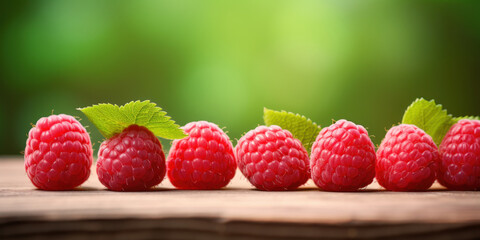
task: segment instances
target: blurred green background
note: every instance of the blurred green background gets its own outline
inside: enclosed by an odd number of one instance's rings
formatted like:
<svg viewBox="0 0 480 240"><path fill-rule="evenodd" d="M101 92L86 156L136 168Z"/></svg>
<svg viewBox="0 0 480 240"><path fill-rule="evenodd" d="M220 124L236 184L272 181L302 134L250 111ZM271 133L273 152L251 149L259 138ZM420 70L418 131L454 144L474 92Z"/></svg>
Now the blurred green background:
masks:
<svg viewBox="0 0 480 240"><path fill-rule="evenodd" d="M3 1L0 12L0 154L19 154L23 150L30 125L45 115L64 113L82 117L97 148L102 137L76 108L103 102L122 104L132 100L153 100L181 125L198 120L208 120L226 128L232 139L238 139L245 132L262 123L263 107L304 114L323 126L328 126L333 120L344 118L366 126L377 145L383 137L386 129L400 121L404 110L416 97L434 98L455 115L480 115L480 1L350 1L340 0L318 1L81 1L50 0L46 1ZM162 141L167 149L170 142Z"/></svg>

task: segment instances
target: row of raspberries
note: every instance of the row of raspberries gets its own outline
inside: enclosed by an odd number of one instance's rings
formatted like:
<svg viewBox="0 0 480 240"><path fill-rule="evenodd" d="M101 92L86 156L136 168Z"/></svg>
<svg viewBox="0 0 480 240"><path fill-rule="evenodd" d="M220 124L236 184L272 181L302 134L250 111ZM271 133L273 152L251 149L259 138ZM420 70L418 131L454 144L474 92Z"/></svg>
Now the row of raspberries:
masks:
<svg viewBox="0 0 480 240"><path fill-rule="evenodd" d="M182 128L189 136L173 141L167 160L160 142L150 130L141 126L131 125L120 133L102 143L99 150L96 170L101 183L109 189L116 191L138 191L147 190L161 182L166 175L175 187L181 189L218 189L227 185L235 174L237 167L253 186L261 190L293 190L304 184L311 178L318 187L326 191L354 191L367 186L376 178L379 184L389 191L420 191L428 189L436 179L450 190L480 190L480 120L461 120L453 125L438 149L430 136L414 125L403 124L390 128L377 151L364 127L345 120L339 120L330 126L322 129L313 144L310 156L299 140L294 138L290 132L277 126L260 126L246 133L234 148L227 134L215 124L203 121L189 123ZM41 118L29 132L25 154L25 167L28 177L37 188L47 190L67 190L78 186L87 180L93 160L90 138L84 127L73 117L62 114Z"/></svg>

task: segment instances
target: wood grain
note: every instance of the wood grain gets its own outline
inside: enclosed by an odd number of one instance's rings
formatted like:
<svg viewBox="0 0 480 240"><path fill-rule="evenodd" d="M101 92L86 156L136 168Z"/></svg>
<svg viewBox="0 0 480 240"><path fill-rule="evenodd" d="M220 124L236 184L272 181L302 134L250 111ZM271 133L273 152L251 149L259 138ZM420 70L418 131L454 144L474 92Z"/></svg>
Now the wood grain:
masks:
<svg viewBox="0 0 480 240"><path fill-rule="evenodd" d="M23 168L23 161L21 157L0 158L0 239L44 239L87 238L98 239L110 238L123 239L272 239L292 238L296 239L395 238L475 239L480 237L480 192L460 191L456 192L448 191L437 185L432 189L426 192L405 193L384 191L375 182L360 192L337 193L319 191L311 182L297 191L283 192L267 192L255 190L239 172L233 180L225 189L213 191L198 191L176 190L166 180L152 191L144 192L114 192L106 190L98 181L94 170L88 181L76 190L51 192L36 190L27 178Z"/></svg>

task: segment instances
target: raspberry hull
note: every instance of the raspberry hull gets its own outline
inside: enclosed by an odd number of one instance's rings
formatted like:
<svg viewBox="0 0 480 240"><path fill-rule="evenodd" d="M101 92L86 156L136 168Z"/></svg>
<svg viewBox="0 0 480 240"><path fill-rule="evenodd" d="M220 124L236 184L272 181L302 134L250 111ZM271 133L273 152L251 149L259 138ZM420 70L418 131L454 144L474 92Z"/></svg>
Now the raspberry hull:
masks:
<svg viewBox="0 0 480 240"><path fill-rule="evenodd" d="M218 189L226 186L235 175L236 164L233 152L233 147L227 135L216 125L212 123L203 121L192 122L183 127L184 131L190 136L182 139L173 141L167 161L167 175L170 181L176 188L183 189Z"/></svg>
<svg viewBox="0 0 480 240"><path fill-rule="evenodd" d="M331 191L353 191L366 186L372 182L375 175L375 148L364 127L345 120L340 120L330 126L322 129L312 147L312 151L310 163L313 180L317 186L324 190Z"/></svg>
<svg viewBox="0 0 480 240"><path fill-rule="evenodd" d="M449 189L454 190L480 190L480 121L476 120L461 120L452 126L441 143L440 148L440 153L441 157L440 166L438 174L438 181Z"/></svg>
<svg viewBox="0 0 480 240"><path fill-rule="evenodd" d="M30 130L27 141L25 152L25 169L30 180L37 188L45 190L70 190L80 185L88 179L93 159L91 143L90 138L84 127L72 116L61 114L59 115L53 115L39 119L34 127Z"/></svg>
<svg viewBox="0 0 480 240"><path fill-rule="evenodd" d="M420 191L427 190L433 183L436 177L437 166L439 159L439 154L436 146L431 137L419 128L413 125L401 124L401 125L393 127L388 131L377 152L376 177L380 185L388 190L399 191Z"/></svg>
<svg viewBox="0 0 480 240"><path fill-rule="evenodd" d="M144 191L160 183L163 179L165 175L165 156L160 143L156 136L145 127L135 125L131 125L120 133L102 143L98 153L97 172L100 182L110 190L119 191Z"/></svg>
<svg viewBox="0 0 480 240"><path fill-rule="evenodd" d="M292 134L288 131L284 130L277 126L260 126L255 129L248 132L239 140L235 150L238 165L240 170L253 186L261 190L293 190L304 184L310 177L308 153L302 145L299 140L293 138Z"/></svg>

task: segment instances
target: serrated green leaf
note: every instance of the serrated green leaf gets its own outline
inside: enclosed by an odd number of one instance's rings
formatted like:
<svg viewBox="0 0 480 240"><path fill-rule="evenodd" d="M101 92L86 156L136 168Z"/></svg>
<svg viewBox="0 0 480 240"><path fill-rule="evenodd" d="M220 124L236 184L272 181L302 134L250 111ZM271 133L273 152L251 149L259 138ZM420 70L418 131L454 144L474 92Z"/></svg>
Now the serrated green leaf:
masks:
<svg viewBox="0 0 480 240"><path fill-rule="evenodd" d="M480 117L478 116L461 116L463 117L458 117L454 118L455 123L462 119L476 120L480 120Z"/></svg>
<svg viewBox="0 0 480 240"><path fill-rule="evenodd" d="M89 120L93 123L105 138L110 138L116 134L121 132L129 126L134 124L145 127L152 131L156 136L168 139L180 139L187 136L179 126L168 116L166 116L166 112L164 111L154 103L148 101L133 101L120 107L118 105L108 104L100 104L78 109L86 115Z"/></svg>
<svg viewBox="0 0 480 240"><path fill-rule="evenodd" d="M303 116L289 112L283 111L276 111L264 108L264 121L267 126L273 125L277 125L284 129L290 131L294 137L300 140L307 151L310 152L311 147L320 131L322 128L315 123Z"/></svg>
<svg viewBox="0 0 480 240"><path fill-rule="evenodd" d="M434 103L434 100L428 101L422 98L417 99L408 107L403 116L402 123L407 124L411 124L415 125L423 130L432 137L437 146L440 144L443 138L455 121L451 115L447 114L447 111L442 109L442 105Z"/></svg>

